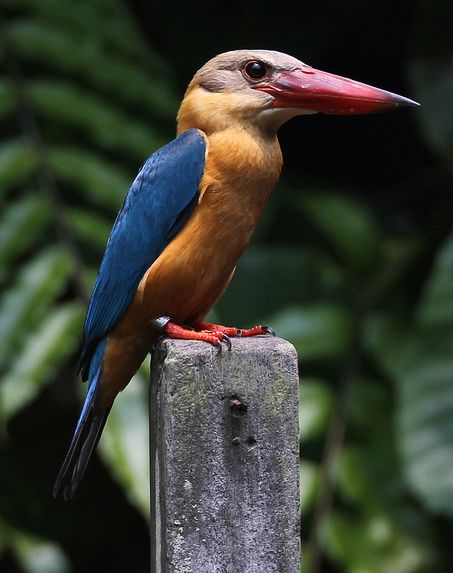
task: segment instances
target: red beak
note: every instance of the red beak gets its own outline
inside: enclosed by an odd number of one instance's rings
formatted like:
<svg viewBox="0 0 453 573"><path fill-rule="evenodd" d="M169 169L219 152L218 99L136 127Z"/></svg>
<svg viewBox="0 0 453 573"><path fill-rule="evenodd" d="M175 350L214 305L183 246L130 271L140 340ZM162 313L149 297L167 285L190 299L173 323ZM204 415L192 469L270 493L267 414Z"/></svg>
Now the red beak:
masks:
<svg viewBox="0 0 453 573"><path fill-rule="evenodd" d="M418 106L418 103L407 98L346 78L314 69L309 66L305 66L301 69L283 73L267 84L260 85L255 88L273 96L272 108L290 108L311 110L328 114L341 114L348 115L374 113L406 106Z"/></svg>

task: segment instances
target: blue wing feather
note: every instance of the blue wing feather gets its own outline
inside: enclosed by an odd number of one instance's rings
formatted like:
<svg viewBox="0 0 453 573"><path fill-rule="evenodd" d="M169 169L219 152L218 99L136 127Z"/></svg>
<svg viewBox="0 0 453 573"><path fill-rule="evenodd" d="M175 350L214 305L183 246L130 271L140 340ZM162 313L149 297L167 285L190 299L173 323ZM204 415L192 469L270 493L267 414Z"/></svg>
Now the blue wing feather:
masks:
<svg viewBox="0 0 453 573"><path fill-rule="evenodd" d="M112 330L133 298L138 285L144 274L168 243L183 226L197 202L199 186L204 171L206 146L205 138L197 129L190 129L148 158L128 192L111 232L90 301L84 326L84 338L80 364L84 375L88 370L90 358L99 340Z"/></svg>

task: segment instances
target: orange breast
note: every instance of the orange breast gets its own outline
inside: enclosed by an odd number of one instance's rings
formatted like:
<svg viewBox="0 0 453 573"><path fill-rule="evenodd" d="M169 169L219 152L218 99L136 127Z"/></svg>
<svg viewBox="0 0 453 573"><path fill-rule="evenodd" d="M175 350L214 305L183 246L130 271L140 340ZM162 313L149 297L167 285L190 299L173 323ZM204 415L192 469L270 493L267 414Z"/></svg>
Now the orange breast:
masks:
<svg viewBox="0 0 453 573"><path fill-rule="evenodd" d="M229 130L209 136L205 173L200 188L200 201L185 226L165 249L143 277L133 301L115 330L116 335L134 336L145 330L149 321L166 314L178 323L187 324L204 316L223 293L230 281L236 265L255 229L264 206L278 178L281 166L281 152L276 138L262 139L246 132Z"/></svg>

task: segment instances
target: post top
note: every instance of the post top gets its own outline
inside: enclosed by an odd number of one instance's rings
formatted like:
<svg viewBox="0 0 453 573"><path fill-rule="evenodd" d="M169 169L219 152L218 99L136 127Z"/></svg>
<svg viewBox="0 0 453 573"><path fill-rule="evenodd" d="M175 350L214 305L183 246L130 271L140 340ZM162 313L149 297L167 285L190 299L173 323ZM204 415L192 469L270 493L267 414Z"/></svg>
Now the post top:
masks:
<svg viewBox="0 0 453 573"><path fill-rule="evenodd" d="M292 344L284 339L274 336L256 336L243 338L239 337L231 338L232 346L231 352L227 350L226 344L222 344L221 350L207 343L198 341L172 339L166 338L160 341L156 346L156 351L162 352L167 356L207 356L205 357L217 356L224 359L226 356L243 355L259 355L265 353L297 356L296 350Z"/></svg>

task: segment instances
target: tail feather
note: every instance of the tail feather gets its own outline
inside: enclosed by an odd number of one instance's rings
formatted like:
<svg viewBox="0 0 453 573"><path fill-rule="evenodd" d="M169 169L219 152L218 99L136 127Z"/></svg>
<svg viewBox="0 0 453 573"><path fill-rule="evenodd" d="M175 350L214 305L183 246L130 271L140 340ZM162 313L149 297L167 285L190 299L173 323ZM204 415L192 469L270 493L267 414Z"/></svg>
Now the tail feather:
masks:
<svg viewBox="0 0 453 573"><path fill-rule="evenodd" d="M107 419L110 408L100 412L94 407L99 388L102 371L101 365L105 344L102 344L95 365L95 375L90 380L90 386L77 425L76 430L54 486L53 494L56 498L61 492L66 501L74 497L85 472L91 456L98 442Z"/></svg>

